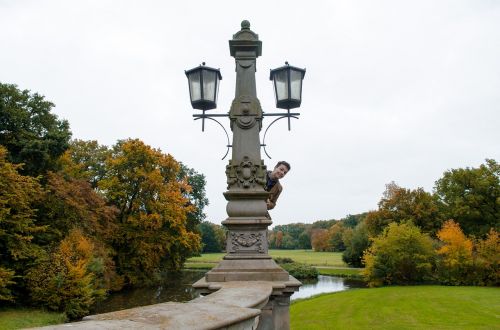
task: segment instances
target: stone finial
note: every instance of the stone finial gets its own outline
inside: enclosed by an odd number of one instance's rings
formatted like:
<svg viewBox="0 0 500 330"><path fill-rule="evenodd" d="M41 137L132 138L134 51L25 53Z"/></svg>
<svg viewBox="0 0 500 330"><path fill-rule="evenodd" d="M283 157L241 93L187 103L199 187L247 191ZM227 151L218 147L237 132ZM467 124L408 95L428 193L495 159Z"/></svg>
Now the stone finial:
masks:
<svg viewBox="0 0 500 330"><path fill-rule="evenodd" d="M241 23L241 29L244 30L249 30L250 28L250 22L247 20L243 20Z"/></svg>

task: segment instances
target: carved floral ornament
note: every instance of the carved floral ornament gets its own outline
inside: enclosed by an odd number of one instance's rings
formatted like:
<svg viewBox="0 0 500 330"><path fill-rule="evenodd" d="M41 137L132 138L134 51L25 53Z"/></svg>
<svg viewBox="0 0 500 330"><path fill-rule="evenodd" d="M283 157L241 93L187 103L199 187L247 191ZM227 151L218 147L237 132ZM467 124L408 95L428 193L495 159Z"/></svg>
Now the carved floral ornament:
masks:
<svg viewBox="0 0 500 330"><path fill-rule="evenodd" d="M247 189L259 185L263 186L265 183L265 176L266 166L262 164L260 165L256 165L251 162L247 156L245 156L242 162L238 165L232 164L230 160L230 165L227 165L226 170L228 189L232 186L237 185L238 187Z"/></svg>
<svg viewBox="0 0 500 330"><path fill-rule="evenodd" d="M243 248L250 248L255 246L258 253L264 253L263 240L263 233L244 233L230 232L231 240L232 250L237 251Z"/></svg>

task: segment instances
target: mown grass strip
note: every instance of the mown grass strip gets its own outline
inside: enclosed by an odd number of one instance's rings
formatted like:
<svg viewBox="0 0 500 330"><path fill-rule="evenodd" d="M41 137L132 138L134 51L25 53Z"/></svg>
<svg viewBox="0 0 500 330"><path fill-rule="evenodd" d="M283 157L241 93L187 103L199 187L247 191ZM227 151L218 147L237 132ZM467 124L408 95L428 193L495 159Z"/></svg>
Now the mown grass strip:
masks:
<svg viewBox="0 0 500 330"><path fill-rule="evenodd" d="M500 288L472 287L422 286L410 286L408 287L387 287L372 289L355 289L331 294L327 294L304 300L297 301L291 305L291 329L394 329L500 329Z"/></svg>
<svg viewBox="0 0 500 330"><path fill-rule="evenodd" d="M48 312L43 310L22 308L23 309L0 309L0 330L20 329L25 328L37 327L58 324L64 323L67 319L64 313Z"/></svg>
<svg viewBox="0 0 500 330"><path fill-rule="evenodd" d="M345 267L346 265L342 260L342 253L338 252L315 252L311 250L269 250L269 254L274 258L280 257L283 258L287 257L292 259L296 262L303 263L310 265ZM188 262L204 263L217 262L221 261L225 253L207 253L200 256L188 259Z"/></svg>

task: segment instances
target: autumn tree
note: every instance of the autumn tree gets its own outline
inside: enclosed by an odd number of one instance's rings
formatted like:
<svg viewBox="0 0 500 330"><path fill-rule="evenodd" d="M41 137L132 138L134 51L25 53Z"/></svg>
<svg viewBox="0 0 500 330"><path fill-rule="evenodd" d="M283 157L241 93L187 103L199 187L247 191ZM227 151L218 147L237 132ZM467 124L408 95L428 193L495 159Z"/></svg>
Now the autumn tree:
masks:
<svg viewBox="0 0 500 330"><path fill-rule="evenodd" d="M365 251L363 258L365 266L364 274L370 286L377 286L385 284L408 284L420 282L431 279L435 254L433 247L432 241L428 235L421 233L420 229L410 222L405 222L398 224L394 222L388 225L381 235L373 239L373 243L369 249Z"/></svg>
<svg viewBox="0 0 500 330"><path fill-rule="evenodd" d="M12 287L15 283L19 284L29 263L36 259L42 252L41 248L32 242L34 235L46 229L36 223L36 211L33 204L39 199L42 191L40 185L36 179L28 176L23 176L17 172L22 166L11 164L7 159L7 149L0 145L0 290L0 294L3 300L14 300L13 291L6 286Z"/></svg>
<svg viewBox="0 0 500 330"><path fill-rule="evenodd" d="M496 231L500 231L500 166L494 159L487 159L485 163L476 168L454 169L445 172L442 177L437 181L435 186L436 192L444 206L442 211L448 219L453 219L458 223L466 235L485 236L489 231L493 227Z"/></svg>
<svg viewBox="0 0 500 330"><path fill-rule="evenodd" d="M374 236L380 234L387 225L393 222L400 223L406 221L410 221L417 226L424 232L434 234L440 228L444 218L440 212L438 198L420 188L412 190L403 188L392 182L386 185L386 189L380 202L378 210L369 212L366 217L366 221L370 234Z"/></svg>
<svg viewBox="0 0 500 330"><path fill-rule="evenodd" d="M56 115L50 113L55 104L48 101L42 96L37 93L32 93L28 90L19 90L16 85L0 83L0 144L6 147L9 152L7 160L15 164L24 163L21 174L35 176L44 173L48 170L54 170L58 158L68 147L68 143L71 136L68 122L64 120L59 120Z"/></svg>
<svg viewBox="0 0 500 330"><path fill-rule="evenodd" d="M104 296L105 290L99 288L95 280L95 275L90 268L96 257L93 242L83 234L81 230L77 229L73 229L68 234L59 244L55 250L28 273L28 284L33 302L39 304L52 310L63 311L71 319L79 318L83 316L88 315L90 306L98 299Z"/></svg>
<svg viewBox="0 0 500 330"><path fill-rule="evenodd" d="M467 274L472 270L473 260L473 242L465 236L458 224L452 220L447 220L437 234L438 237L442 245L437 251L439 257L437 265L439 278L442 283L455 285L467 284Z"/></svg>
<svg viewBox="0 0 500 330"><path fill-rule="evenodd" d="M105 199L95 191L87 181L63 175L63 173L56 173L48 172L45 179L46 183L45 188L46 193L38 206L39 212L38 220L40 224L46 225L47 229L43 234L38 237L40 243L44 245L60 242L72 229L77 228L81 229L87 237L93 237L103 242L110 244L115 237L118 227L117 220L118 210L113 206L107 205Z"/></svg>
<svg viewBox="0 0 500 330"><path fill-rule="evenodd" d="M311 242L312 247L316 252L320 252L327 251L331 250L331 246L329 240L328 230L326 229L316 229L312 231Z"/></svg>
<svg viewBox="0 0 500 330"><path fill-rule="evenodd" d="M342 222L337 222L329 228L328 233L329 242L332 251L337 251L335 252L343 251L345 250L345 246L342 237L345 230L345 228Z"/></svg>
<svg viewBox="0 0 500 330"><path fill-rule="evenodd" d="M180 269L186 258L200 249L200 236L187 228L187 215L194 210L194 206L189 204L187 199L183 192L191 190L186 181L177 180L180 168L179 164L172 156L145 145L141 140L120 140L113 148L111 156L106 160L106 177L99 182L99 188L106 196L109 201L118 208L119 233L114 245L117 255L117 265L121 273L125 275L128 282L134 284L146 282L163 270L170 268L175 269Z"/></svg>
<svg viewBox="0 0 500 330"><path fill-rule="evenodd" d="M499 233L492 228L485 238L477 243L475 260L474 261L474 272L476 275L474 279L474 284L480 285L499 286L500 284L500 240Z"/></svg>

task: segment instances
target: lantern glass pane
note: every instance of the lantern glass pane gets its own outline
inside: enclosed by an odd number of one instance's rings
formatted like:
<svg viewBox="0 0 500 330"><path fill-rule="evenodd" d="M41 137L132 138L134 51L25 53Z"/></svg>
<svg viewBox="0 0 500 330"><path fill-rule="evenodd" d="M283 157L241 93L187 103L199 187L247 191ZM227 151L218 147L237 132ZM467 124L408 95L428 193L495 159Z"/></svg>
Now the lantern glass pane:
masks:
<svg viewBox="0 0 500 330"><path fill-rule="evenodd" d="M201 99L201 88L200 73L201 72L197 71L189 74L188 81L189 79L189 86L191 95L191 102L193 102L197 101Z"/></svg>
<svg viewBox="0 0 500 330"><path fill-rule="evenodd" d="M291 70L290 80L291 90L291 98L296 100L300 100L301 96L302 75L302 72L295 70Z"/></svg>
<svg viewBox="0 0 500 330"><path fill-rule="evenodd" d="M288 99L288 95L287 76L287 70L280 70L282 71L275 72L274 75L275 94L277 101L280 101Z"/></svg>
<svg viewBox="0 0 500 330"><path fill-rule="evenodd" d="M209 101L215 102L216 82L216 72L214 71L203 70L202 72L203 76L203 99Z"/></svg>

